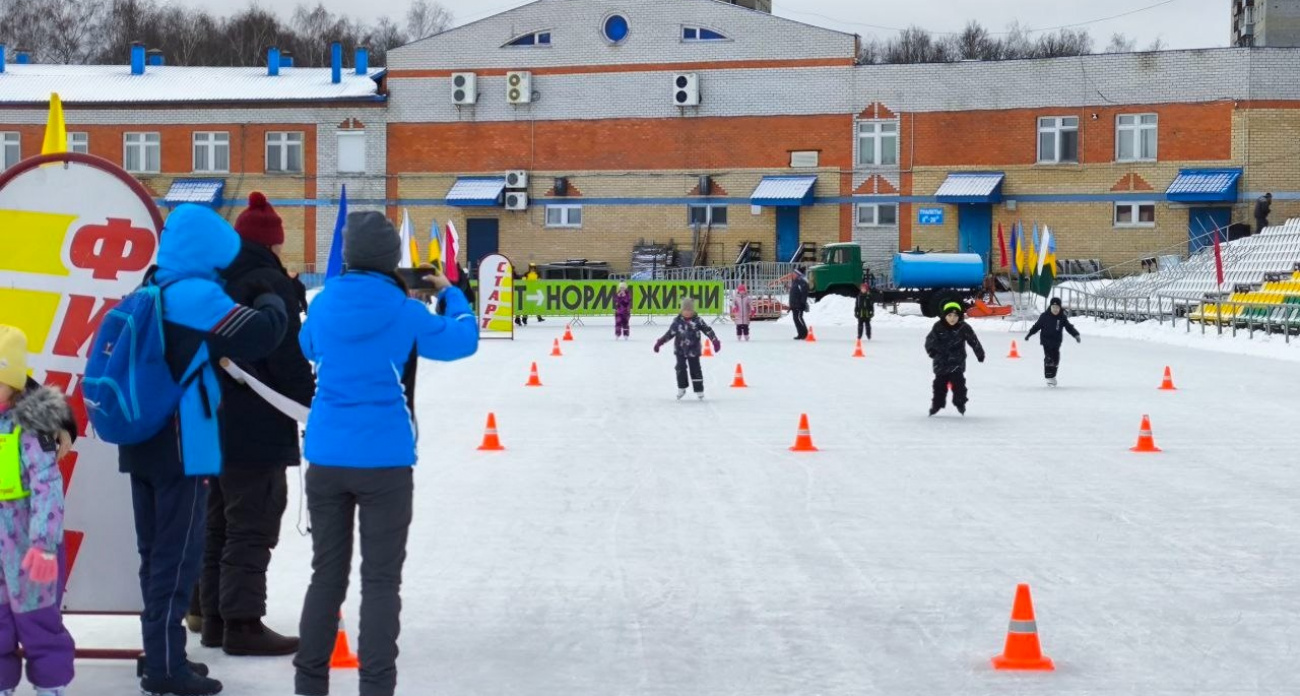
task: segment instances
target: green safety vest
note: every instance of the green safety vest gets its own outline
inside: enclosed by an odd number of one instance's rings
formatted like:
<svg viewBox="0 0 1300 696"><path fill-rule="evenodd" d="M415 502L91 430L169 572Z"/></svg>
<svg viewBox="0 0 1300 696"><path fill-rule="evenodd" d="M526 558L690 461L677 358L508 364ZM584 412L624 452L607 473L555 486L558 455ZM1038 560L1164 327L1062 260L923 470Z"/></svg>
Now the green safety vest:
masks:
<svg viewBox="0 0 1300 696"><path fill-rule="evenodd" d="M24 488L22 473L22 428L17 428L10 434L0 434L0 501L10 501L19 500L27 497L31 494Z"/></svg>

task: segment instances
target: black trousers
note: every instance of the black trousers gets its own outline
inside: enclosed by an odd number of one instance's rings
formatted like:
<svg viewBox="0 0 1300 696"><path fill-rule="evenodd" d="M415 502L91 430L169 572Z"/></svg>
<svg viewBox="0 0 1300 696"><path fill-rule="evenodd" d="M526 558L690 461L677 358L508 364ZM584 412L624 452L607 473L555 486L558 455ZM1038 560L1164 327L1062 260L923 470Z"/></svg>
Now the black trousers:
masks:
<svg viewBox="0 0 1300 696"><path fill-rule="evenodd" d="M808 332L804 317L805 311L794 311L792 314L797 333L796 339L806 339Z"/></svg>
<svg viewBox="0 0 1300 696"><path fill-rule="evenodd" d="M346 597L352 560L354 526L359 518L361 553L361 602L358 647L360 666L360 696L393 696L396 684L401 603L400 590L413 504L413 471L410 467L371 469L311 466L305 476L313 546L313 574L304 602L300 626L301 646L294 660L296 693L306 696L326 696L329 692L330 660L338 628L340 609Z"/></svg>
<svg viewBox="0 0 1300 696"><path fill-rule="evenodd" d="M1047 346L1043 346L1044 354L1044 374L1047 379L1054 379L1057 375L1061 359L1060 346Z"/></svg>
<svg viewBox="0 0 1300 696"><path fill-rule="evenodd" d="M750 336L750 326L747 324L736 324L736 332L737 338L748 337Z"/></svg>
<svg viewBox="0 0 1300 696"><path fill-rule="evenodd" d="M699 357L689 357L683 354L677 354L676 371L678 389L686 389L689 385L693 385L694 393L700 393L704 392L704 383L702 375L702 369ZM688 384L688 369L690 381Z"/></svg>
<svg viewBox="0 0 1300 696"><path fill-rule="evenodd" d="M1264 229L1268 227L1269 223L1267 218L1255 218L1256 226L1256 234L1260 233Z"/></svg>
<svg viewBox="0 0 1300 696"><path fill-rule="evenodd" d="M857 334L857 338L860 339L864 337L864 332L866 337L869 341L872 337L871 328L871 319L866 319L858 318Z"/></svg>
<svg viewBox="0 0 1300 696"><path fill-rule="evenodd" d="M264 467L237 468L228 466L220 477L212 480L208 501L206 542L200 594L202 613L205 617L219 617L226 621L258 620L266 615L266 575L273 549L278 545L282 517L287 507L288 497L286 466L268 465Z"/></svg>
<svg viewBox="0 0 1300 696"><path fill-rule="evenodd" d="M968 394L966 380L964 372L946 374L938 374L934 377L932 406L936 408L946 407L948 387L951 383L953 397L953 404L960 408L965 406L968 401Z"/></svg>

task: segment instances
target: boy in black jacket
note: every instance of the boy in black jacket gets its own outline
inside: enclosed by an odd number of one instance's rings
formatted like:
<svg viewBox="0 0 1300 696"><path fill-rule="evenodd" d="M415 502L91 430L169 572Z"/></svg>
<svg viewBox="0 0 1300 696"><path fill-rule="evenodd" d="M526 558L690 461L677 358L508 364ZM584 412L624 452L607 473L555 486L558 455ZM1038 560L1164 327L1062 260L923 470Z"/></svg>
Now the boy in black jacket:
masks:
<svg viewBox="0 0 1300 696"><path fill-rule="evenodd" d="M944 315L934 326L925 343L927 353L932 359L935 376L933 384L933 399L929 413L932 417L946 406L948 386L952 385L953 403L959 412L964 416L968 398L965 371L967 358L966 345L970 345L980 363L985 361L985 352L973 330L963 319L963 310L958 302L950 302L943 307Z"/></svg>
<svg viewBox="0 0 1300 696"><path fill-rule="evenodd" d="M868 340L872 339L871 321L874 316L874 301L871 294L869 285L864 282L860 289L860 293L856 300L855 307L855 317L857 321L857 337L860 341L865 335Z"/></svg>
<svg viewBox="0 0 1300 696"><path fill-rule="evenodd" d="M1081 336L1069 320L1059 298L1052 298L1048 311L1044 312L1033 326L1025 338L1026 343L1036 334L1041 333L1040 341L1044 351L1044 373L1047 385L1051 387L1057 386L1057 375L1060 362L1060 349L1063 342L1063 333L1068 332L1076 341L1081 343Z"/></svg>
<svg viewBox="0 0 1300 696"><path fill-rule="evenodd" d="M680 314L674 320L668 331L654 344L654 352L658 353L663 345L670 341L674 341L674 352L677 360L676 371L678 390L677 399L681 399L685 396L688 385L688 370L691 384L698 399L704 399L704 383L700 361L702 350L702 334L712 342L715 352L721 350L721 344L716 334L708 324L696 314L694 301L688 298L683 300Z"/></svg>

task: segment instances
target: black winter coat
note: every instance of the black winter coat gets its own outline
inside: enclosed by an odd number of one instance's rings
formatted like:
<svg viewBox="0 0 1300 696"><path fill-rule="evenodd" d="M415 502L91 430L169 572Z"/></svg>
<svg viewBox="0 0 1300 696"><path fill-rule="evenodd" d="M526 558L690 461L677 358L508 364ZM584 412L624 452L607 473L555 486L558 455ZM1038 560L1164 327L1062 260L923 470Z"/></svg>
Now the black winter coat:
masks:
<svg viewBox="0 0 1300 696"><path fill-rule="evenodd" d="M1026 336L1024 340L1028 341L1036 334L1040 334L1040 341L1043 346L1056 348L1061 346L1065 332L1078 339L1080 334L1069 320L1064 309L1059 315L1053 315L1049 309L1042 314Z"/></svg>
<svg viewBox="0 0 1300 696"><path fill-rule="evenodd" d="M961 373L965 371L967 358L966 345L970 345L979 361L984 362L985 352L973 330L964 320L955 325L950 325L941 317L925 340L926 353L931 357L935 375L943 375Z"/></svg>
<svg viewBox="0 0 1300 696"><path fill-rule="evenodd" d="M1254 209L1254 218L1257 220L1266 220L1269 216L1271 212L1271 201L1263 197L1257 199Z"/></svg>
<svg viewBox="0 0 1300 696"><path fill-rule="evenodd" d="M674 320L668 331L656 342L656 349L669 341L674 340L674 354L697 358L702 355L702 343L701 334L706 336L716 345L720 344L713 329L698 315L688 319L679 314Z"/></svg>
<svg viewBox="0 0 1300 696"><path fill-rule="evenodd" d="M287 323L283 339L268 357L253 361L239 361L240 367L276 391L304 405L310 406L315 392L315 378L310 364L303 355L299 342L302 307L297 284L287 273L276 256L265 246L245 241L239 256L224 273L227 294L238 303L250 303L260 293L270 289L284 302L287 312ZM274 465L296 465L300 462L299 425L267 403L246 386L237 383L222 370L219 374L223 391L222 435L224 463L227 470Z"/></svg>
<svg viewBox="0 0 1300 696"><path fill-rule="evenodd" d="M870 319L874 317L875 308L873 299L870 293L864 293L858 296L855 305L855 317L860 320Z"/></svg>
<svg viewBox="0 0 1300 696"><path fill-rule="evenodd" d="M809 308L809 300L810 288L806 279L802 276L797 276L791 284L789 296L789 307L792 312L806 312Z"/></svg>

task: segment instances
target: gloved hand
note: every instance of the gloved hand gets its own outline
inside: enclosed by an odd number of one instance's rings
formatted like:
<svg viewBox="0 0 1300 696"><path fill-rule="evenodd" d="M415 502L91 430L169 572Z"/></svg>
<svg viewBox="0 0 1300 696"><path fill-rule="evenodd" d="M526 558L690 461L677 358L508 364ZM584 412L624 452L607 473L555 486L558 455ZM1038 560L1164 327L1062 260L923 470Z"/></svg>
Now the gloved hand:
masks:
<svg viewBox="0 0 1300 696"><path fill-rule="evenodd" d="M45 552L37 547L33 547L28 550L21 564L21 568L27 572L30 580L37 584L45 585L55 582L58 576L58 566L57 555Z"/></svg>
<svg viewBox="0 0 1300 696"><path fill-rule="evenodd" d="M720 352L721 348L721 344L720 340L715 339L712 343L713 343L713 348L715 352Z"/></svg>
<svg viewBox="0 0 1300 696"><path fill-rule="evenodd" d="M985 361L985 357L987 357L983 354L981 354L977 356L977 358L979 363L984 363Z"/></svg>
<svg viewBox="0 0 1300 696"><path fill-rule="evenodd" d="M1031 340L1031 336L1027 335L1023 340L1026 342L1028 342Z"/></svg>
<svg viewBox="0 0 1300 696"><path fill-rule="evenodd" d="M653 349L655 353L659 353L661 348L662 344L661 342L656 342L654 345Z"/></svg>
<svg viewBox="0 0 1300 696"><path fill-rule="evenodd" d="M1081 336L1075 336L1076 343L1082 344L1081 343Z"/></svg>

